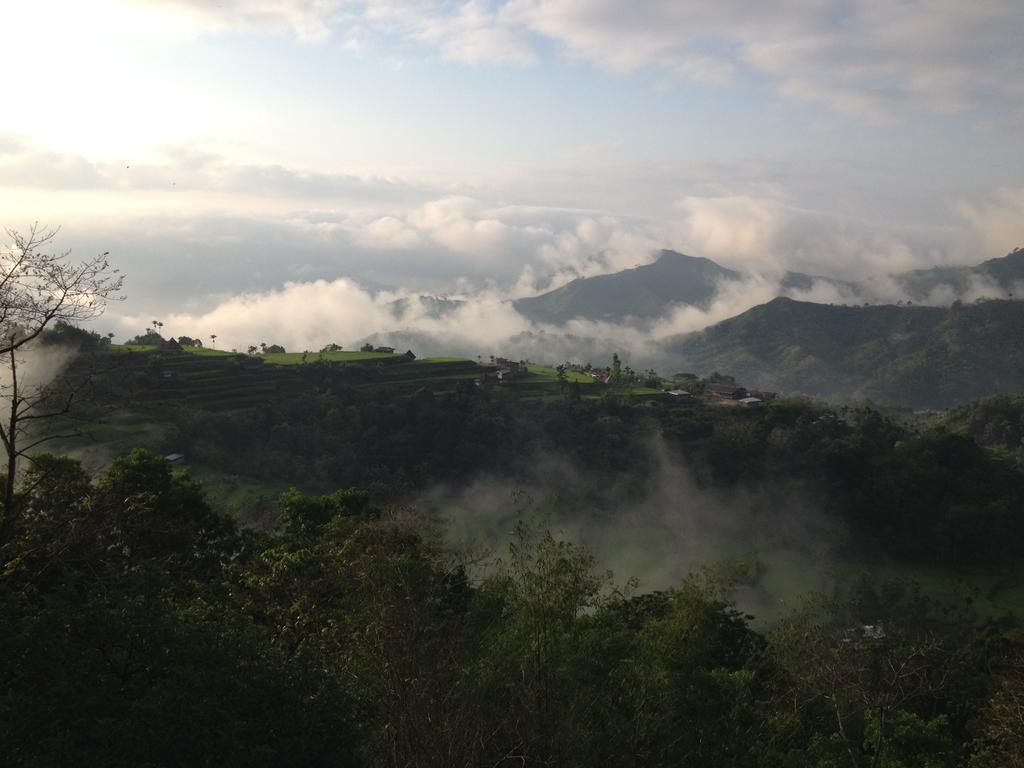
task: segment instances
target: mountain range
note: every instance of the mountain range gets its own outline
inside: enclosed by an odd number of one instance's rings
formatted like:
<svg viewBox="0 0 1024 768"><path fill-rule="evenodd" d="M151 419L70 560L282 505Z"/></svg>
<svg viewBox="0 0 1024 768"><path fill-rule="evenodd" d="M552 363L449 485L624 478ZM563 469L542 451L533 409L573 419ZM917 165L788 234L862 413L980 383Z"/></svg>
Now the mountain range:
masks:
<svg viewBox="0 0 1024 768"><path fill-rule="evenodd" d="M653 263L611 274L577 279L561 287L534 297L518 299L514 303L516 310L535 322L562 325L575 318L616 323L648 320L664 316L675 307L685 305L707 308L724 284L744 279L746 275L704 258L690 256L664 249ZM1004 257L990 260L975 266L936 267L891 275L874 276L859 282L789 271L782 276L778 288L780 295L799 294L821 284L831 287L835 294L851 302L895 301L895 297L920 302L940 304L962 299L1010 297L1024 281L1024 250L1019 249Z"/></svg>
<svg viewBox="0 0 1024 768"><path fill-rule="evenodd" d="M778 284L779 297L697 332L647 344L643 349L620 349L634 365L706 375L717 371L735 376L743 385L826 398L864 399L915 408L941 408L1000 393L1024 391L1024 301L1012 300L1024 292L1024 248L973 266L945 266L874 277L855 282L787 271ZM708 260L665 250L652 263L612 274L578 279L544 294L514 301L514 309L541 325L561 326L575 318L639 327L683 304L706 309L730 282L741 288L746 275ZM575 358L601 362L617 347L612 341L541 328L507 340L505 353L548 360ZM391 345L454 353L427 336L411 329L388 334ZM794 299L824 282L844 303L815 303ZM428 315L440 316L459 306L457 300L420 298ZM396 303L395 310L404 311L408 305Z"/></svg>

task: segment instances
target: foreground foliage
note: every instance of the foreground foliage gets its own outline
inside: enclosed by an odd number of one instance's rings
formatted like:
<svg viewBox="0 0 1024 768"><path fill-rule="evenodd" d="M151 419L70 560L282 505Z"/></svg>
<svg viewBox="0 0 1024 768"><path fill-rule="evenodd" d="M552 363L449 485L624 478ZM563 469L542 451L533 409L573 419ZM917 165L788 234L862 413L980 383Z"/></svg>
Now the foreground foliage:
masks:
<svg viewBox="0 0 1024 768"><path fill-rule="evenodd" d="M208 504L200 488L156 457L136 451L93 483L67 458L42 457L25 480L16 534L1 552L0 721L7 765L325 765L444 766L595 765L984 766L1021 764L1023 750L1015 724L1024 692L1021 645L1010 631L932 605L903 585L861 582L848 594L811 603L767 636L755 632L729 599L730 579L714 571L692 576L668 592L637 596L615 585L584 550L520 525L499 560L471 573L438 543L428 521L380 510L358 489L313 498L293 491L280 498L278 527L271 534L242 531Z"/></svg>

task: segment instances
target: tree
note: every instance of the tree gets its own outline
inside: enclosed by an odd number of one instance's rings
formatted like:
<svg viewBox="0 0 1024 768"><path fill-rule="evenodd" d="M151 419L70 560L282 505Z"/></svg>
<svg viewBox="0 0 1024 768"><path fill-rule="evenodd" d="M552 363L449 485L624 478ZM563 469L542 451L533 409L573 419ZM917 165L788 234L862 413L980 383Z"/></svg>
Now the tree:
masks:
<svg viewBox="0 0 1024 768"><path fill-rule="evenodd" d="M888 760L903 750L907 739L933 744L940 753L948 724L942 715L931 717L927 706L921 706L947 689L953 661L949 638L928 622L929 603L915 594L904 595L904 586L896 582L883 584L880 591L863 578L852 586L845 601L833 602L818 600L780 624L772 635L772 654L791 678L805 705L817 705L833 722L834 732L829 743L833 759L858 768L907 764Z"/></svg>
<svg viewBox="0 0 1024 768"><path fill-rule="evenodd" d="M119 300L124 277L108 263L107 252L78 263L69 260L70 251L57 252L49 250L58 231L33 224L27 235L7 229L13 245L0 253L0 356L6 369L0 388L0 399L5 407L0 420L0 440L7 456L7 469L3 492L3 517L0 521L0 545L5 541L15 516L15 484L19 459L41 443L56 436L33 437L26 445L27 429L38 420L68 413L74 400L76 390L58 391L46 380L31 380L19 367L35 342L52 323L71 324L85 322L101 315L110 301Z"/></svg>
<svg viewBox="0 0 1024 768"><path fill-rule="evenodd" d="M217 334L211 334L211 346L214 350L216 348L215 345Z"/></svg>
<svg viewBox="0 0 1024 768"><path fill-rule="evenodd" d="M970 763L971 768L1020 768L1024 767L1024 647L1021 647L1007 669L998 680L996 689L981 718L982 734Z"/></svg>
<svg viewBox="0 0 1024 768"><path fill-rule="evenodd" d="M568 381L566 371L566 366L564 363L557 366L556 371L560 392L564 395Z"/></svg>

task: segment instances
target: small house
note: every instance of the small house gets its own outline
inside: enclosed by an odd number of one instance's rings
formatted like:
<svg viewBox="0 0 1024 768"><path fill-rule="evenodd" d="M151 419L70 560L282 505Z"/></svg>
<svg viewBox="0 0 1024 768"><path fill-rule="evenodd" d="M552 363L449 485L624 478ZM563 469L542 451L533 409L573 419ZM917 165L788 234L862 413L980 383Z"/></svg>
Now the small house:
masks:
<svg viewBox="0 0 1024 768"><path fill-rule="evenodd" d="M720 384L706 384L705 391L714 397L731 400L740 400L749 396L745 388L732 385Z"/></svg>
<svg viewBox="0 0 1024 768"><path fill-rule="evenodd" d="M739 399L740 404L746 407L756 407L761 405L763 401L759 398L750 396Z"/></svg>
<svg viewBox="0 0 1024 768"><path fill-rule="evenodd" d="M528 369L526 365L521 362L499 357L494 360L497 367L496 376L499 381L503 382L519 378L528 374Z"/></svg>
<svg viewBox="0 0 1024 768"><path fill-rule="evenodd" d="M182 352L183 348L179 342L172 338L170 339L161 339L161 340L158 346L159 350L165 352Z"/></svg>
<svg viewBox="0 0 1024 768"><path fill-rule="evenodd" d="M379 353L394 354L395 350L393 347L382 346L378 346L373 349L374 352Z"/></svg>
<svg viewBox="0 0 1024 768"><path fill-rule="evenodd" d="M170 464L175 465L183 464L185 459L185 455L181 453L172 453L165 456L165 460Z"/></svg>

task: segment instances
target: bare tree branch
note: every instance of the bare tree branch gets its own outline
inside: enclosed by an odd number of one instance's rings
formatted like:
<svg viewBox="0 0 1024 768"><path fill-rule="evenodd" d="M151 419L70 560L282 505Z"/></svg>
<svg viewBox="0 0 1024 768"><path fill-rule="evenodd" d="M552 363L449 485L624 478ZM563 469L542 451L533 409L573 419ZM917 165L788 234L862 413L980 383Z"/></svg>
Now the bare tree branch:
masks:
<svg viewBox="0 0 1024 768"><path fill-rule="evenodd" d="M0 359L7 370L8 383L0 384L0 401L6 401L9 406L0 419L0 441L7 455L7 469L3 494L3 509L0 521L0 546L6 541L17 513L15 487L18 459L47 440L55 439L57 435L43 435L26 444L21 440L31 423L69 413L76 401L77 388L52 389L47 381L28 386L19 381L19 365L23 363L20 355L53 323L78 324L100 316L110 302L122 299L123 275L111 266L105 253L77 263L69 259L70 251L56 252L49 249L59 230L46 228L34 223L25 235L13 229L6 230L12 244L0 250Z"/></svg>

